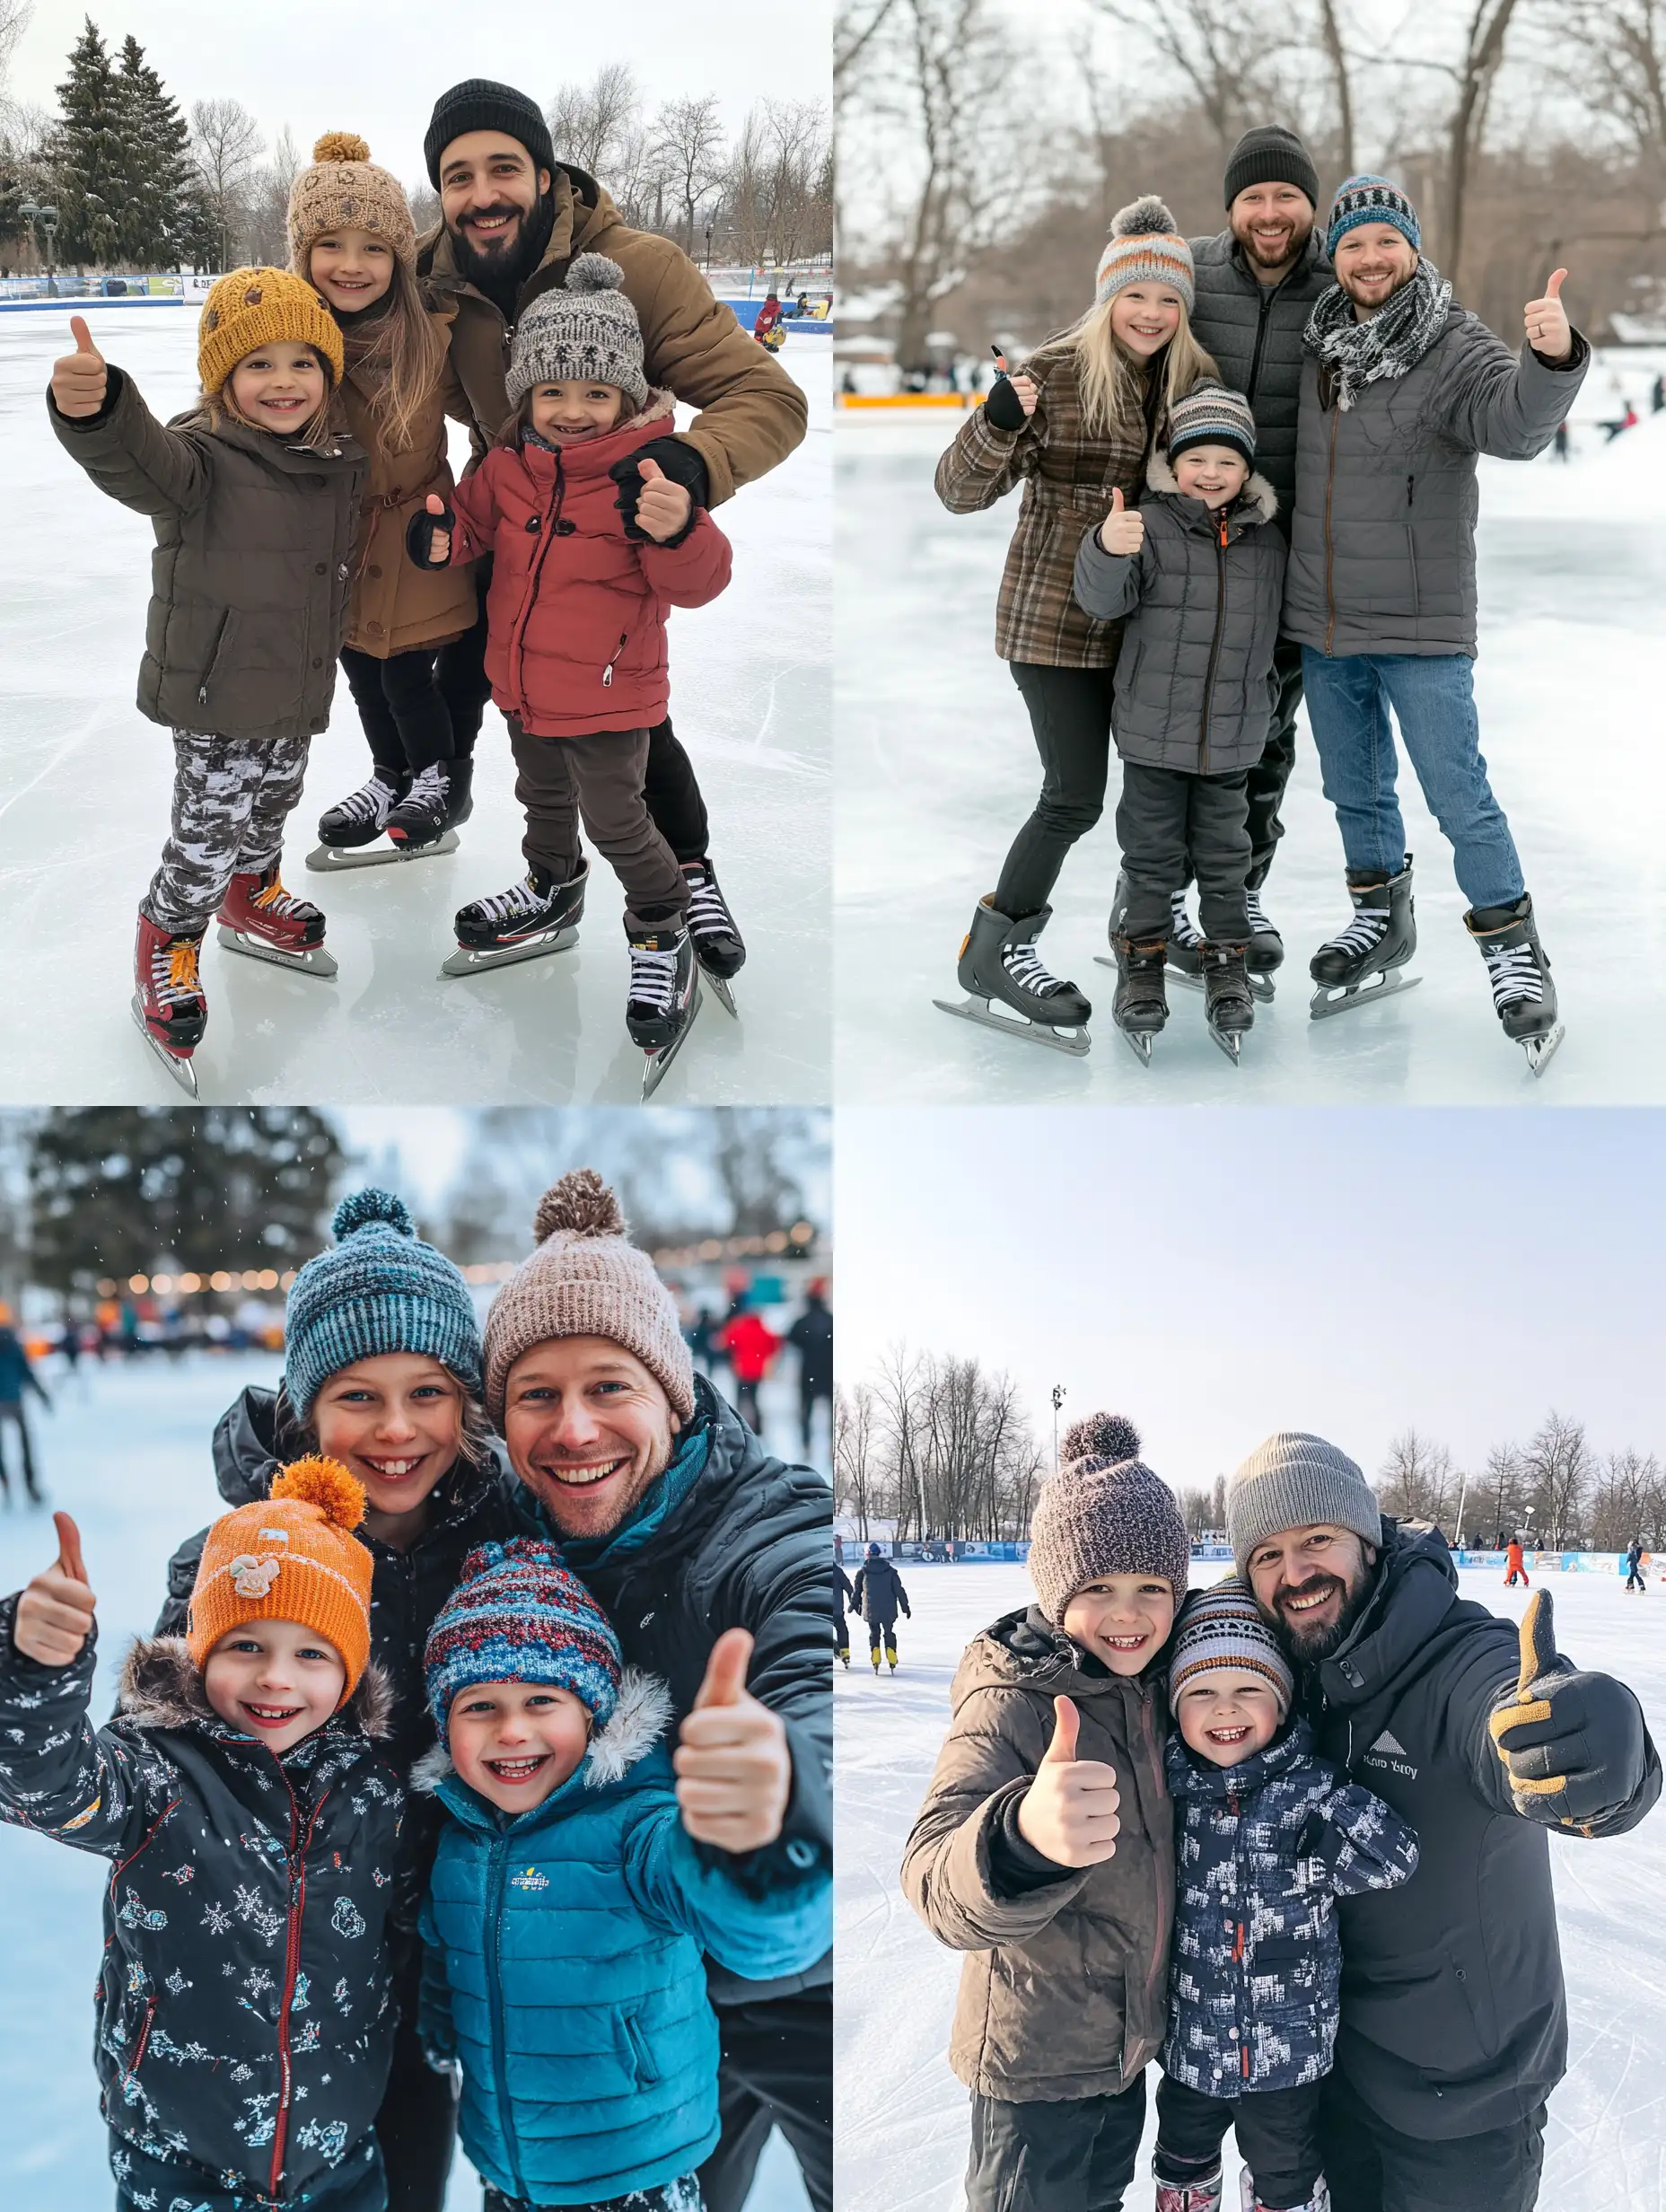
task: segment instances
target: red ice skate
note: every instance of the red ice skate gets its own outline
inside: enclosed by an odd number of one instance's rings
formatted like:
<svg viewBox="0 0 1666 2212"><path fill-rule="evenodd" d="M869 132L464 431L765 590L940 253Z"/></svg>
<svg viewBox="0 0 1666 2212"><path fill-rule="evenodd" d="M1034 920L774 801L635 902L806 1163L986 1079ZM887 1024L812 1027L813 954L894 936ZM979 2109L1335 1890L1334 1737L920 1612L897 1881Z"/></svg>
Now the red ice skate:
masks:
<svg viewBox="0 0 1666 2212"><path fill-rule="evenodd" d="M287 968L326 977L335 976L338 970L333 956L324 948L325 916L317 907L287 892L281 882L277 863L261 873L247 872L233 876L217 916L219 942L229 949Z"/></svg>
<svg viewBox="0 0 1666 2212"><path fill-rule="evenodd" d="M198 956L202 934L171 933L156 925L140 910L136 945L136 989L131 1009L136 1025L173 1079L195 1097L197 1090L191 1056L206 1030L206 1005L198 977Z"/></svg>

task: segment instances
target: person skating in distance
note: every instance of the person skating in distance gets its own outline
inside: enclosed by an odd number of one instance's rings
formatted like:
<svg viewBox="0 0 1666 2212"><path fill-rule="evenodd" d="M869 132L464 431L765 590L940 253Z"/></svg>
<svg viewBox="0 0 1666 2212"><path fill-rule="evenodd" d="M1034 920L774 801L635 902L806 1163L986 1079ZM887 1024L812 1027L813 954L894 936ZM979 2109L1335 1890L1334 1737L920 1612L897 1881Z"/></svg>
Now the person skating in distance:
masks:
<svg viewBox="0 0 1666 2212"><path fill-rule="evenodd" d="M881 1648L893 1675L899 1664L896 1623L899 1612L911 1619L909 1602L899 1572L877 1542L871 1543L851 1586L851 1608L866 1621L870 1636L872 1665L877 1677L881 1670Z"/></svg>
<svg viewBox="0 0 1666 2212"><path fill-rule="evenodd" d="M855 1610L856 1602L854 1586L838 1561L835 1560L833 1569L834 1646L837 1657L847 1672L850 1658L847 1611Z"/></svg>

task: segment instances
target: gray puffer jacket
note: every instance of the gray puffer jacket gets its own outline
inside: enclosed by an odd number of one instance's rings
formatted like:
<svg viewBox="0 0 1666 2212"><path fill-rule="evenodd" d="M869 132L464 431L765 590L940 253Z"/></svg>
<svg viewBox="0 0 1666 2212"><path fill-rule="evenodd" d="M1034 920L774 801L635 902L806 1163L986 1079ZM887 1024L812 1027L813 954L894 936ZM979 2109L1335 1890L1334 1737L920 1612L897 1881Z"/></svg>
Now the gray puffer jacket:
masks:
<svg viewBox="0 0 1666 2212"><path fill-rule="evenodd" d="M1336 281L1318 231L1311 233L1294 267L1276 285L1261 285L1248 264L1232 230L1190 241L1196 274L1196 302L1190 320L1193 335L1215 360L1223 382L1245 395L1253 412L1257 436L1257 466L1278 496L1277 528L1287 541L1294 503L1298 408L1303 364L1302 334L1313 303Z"/></svg>
<svg viewBox="0 0 1666 2212"><path fill-rule="evenodd" d="M1567 364L1549 365L1524 344L1518 357L1473 314L1453 303L1443 333L1406 375L1365 385L1346 411L1337 406L1333 380L1311 356L1304 367L1299 432L1296 504L1284 618L1285 635L1328 654L1475 654L1477 648L1476 522L1478 507L1476 456L1530 460L1547 447L1579 390L1590 360L1590 347L1578 333Z"/></svg>
<svg viewBox="0 0 1666 2212"><path fill-rule="evenodd" d="M1274 525L1277 499L1267 478L1253 473L1237 501L1213 514L1202 501L1181 494L1165 455L1154 453L1147 468L1148 495L1139 505L1146 531L1141 550L1131 557L1109 554L1100 546L1097 525L1083 536L1076 555L1074 589L1083 607L1099 620L1127 619L1115 679L1111 724L1118 755L1126 760L1192 775L1224 775L1250 767L1262 757L1275 692L1272 672L1286 559L1285 542Z"/></svg>

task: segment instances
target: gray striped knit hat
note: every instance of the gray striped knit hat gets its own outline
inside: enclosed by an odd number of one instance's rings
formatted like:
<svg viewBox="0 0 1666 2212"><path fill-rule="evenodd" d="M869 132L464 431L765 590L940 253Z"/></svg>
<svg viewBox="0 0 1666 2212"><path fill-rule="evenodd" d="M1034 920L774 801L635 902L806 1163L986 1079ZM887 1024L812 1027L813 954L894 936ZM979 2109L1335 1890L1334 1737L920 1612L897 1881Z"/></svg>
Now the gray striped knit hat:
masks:
<svg viewBox="0 0 1666 2212"><path fill-rule="evenodd" d="M472 1392L480 1387L482 1346L472 1299L459 1268L435 1248L417 1238L409 1213L398 1196L369 1187L342 1199L331 1223L337 1245L309 1261L296 1275L286 1308L285 1389L292 1405L303 1421L328 1377L359 1359L390 1354L423 1354L440 1361Z"/></svg>
<svg viewBox="0 0 1666 2212"><path fill-rule="evenodd" d="M1249 401L1241 394L1216 382L1206 381L1197 383L1185 398L1174 403L1170 411L1170 434L1168 452L1171 464L1189 448L1206 444L1230 445L1253 467L1256 452L1256 426Z"/></svg>
<svg viewBox="0 0 1666 2212"><path fill-rule="evenodd" d="M1235 1575L1209 1589L1190 1593L1178 1620L1170 1658L1169 1698L1171 1709L1189 1681L1218 1668L1240 1668L1264 1677L1276 1691L1282 1714L1288 1711L1294 1694L1293 1674L1275 1635L1260 1615L1250 1588Z"/></svg>
<svg viewBox="0 0 1666 2212"><path fill-rule="evenodd" d="M647 398L644 346L636 310L620 287L624 272L618 264L600 253L584 253L571 262L565 285L541 293L522 316L514 333L505 388L510 407L516 407L526 391L544 382L596 382L620 388L640 410Z"/></svg>
<svg viewBox="0 0 1666 2212"><path fill-rule="evenodd" d="M1059 1471L1043 1485L1032 1518L1029 1567L1041 1612L1058 1627L1070 1599L1092 1581L1109 1574L1159 1575L1170 1582L1177 1605L1187 1586L1190 1554L1189 1539L1174 1494L1138 1457L1140 1438L1133 1424L1121 1415L1101 1411L1071 1426L1064 1437Z"/></svg>
<svg viewBox="0 0 1666 2212"><path fill-rule="evenodd" d="M1155 283L1179 292L1189 316L1195 303L1194 262L1189 244L1178 232L1172 213L1160 198L1148 194L1118 211L1112 220L1110 234L1098 265L1095 302L1101 304L1123 288L1137 283Z"/></svg>
<svg viewBox="0 0 1666 2212"><path fill-rule="evenodd" d="M1268 1437L1229 1478L1226 1497L1227 1531L1238 1572L1243 1576L1250 1551L1267 1537L1295 1529L1328 1523L1355 1532L1375 1548L1382 1543L1381 1516L1375 1494L1357 1464L1327 1441L1308 1433L1284 1431Z"/></svg>

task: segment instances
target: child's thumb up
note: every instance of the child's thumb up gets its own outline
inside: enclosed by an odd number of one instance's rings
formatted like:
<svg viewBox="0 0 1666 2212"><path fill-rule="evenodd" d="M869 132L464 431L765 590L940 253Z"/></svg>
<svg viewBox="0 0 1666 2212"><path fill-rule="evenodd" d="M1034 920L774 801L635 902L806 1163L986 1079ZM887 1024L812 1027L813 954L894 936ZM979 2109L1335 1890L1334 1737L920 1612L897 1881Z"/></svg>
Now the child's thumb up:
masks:
<svg viewBox="0 0 1666 2212"><path fill-rule="evenodd" d="M78 315L71 317L71 329L75 344L77 353L101 358L92 338L89 327L84 318Z"/></svg>
<svg viewBox="0 0 1666 2212"><path fill-rule="evenodd" d="M1125 510L1125 498L1120 487L1113 488L1111 512L1119 514Z"/></svg>
<svg viewBox="0 0 1666 2212"><path fill-rule="evenodd" d="M70 1514L60 1511L54 1514L54 1522L59 1542L59 1551L57 1565L58 1571L83 1585L90 1583L82 1555L81 1541L76 1523Z"/></svg>
<svg viewBox="0 0 1666 2212"><path fill-rule="evenodd" d="M644 483L664 480L663 472L659 464L651 458L644 458L639 464L639 471L642 478Z"/></svg>
<svg viewBox="0 0 1666 2212"><path fill-rule="evenodd" d="M426 496L425 504L426 511L432 515L439 517L445 514L445 504L443 498L432 493Z"/></svg>
<svg viewBox="0 0 1666 2212"><path fill-rule="evenodd" d="M1054 1698L1056 1723L1054 1734L1041 1764L1073 1764L1076 1760L1079 1726L1079 1715L1073 1699L1061 1694Z"/></svg>

